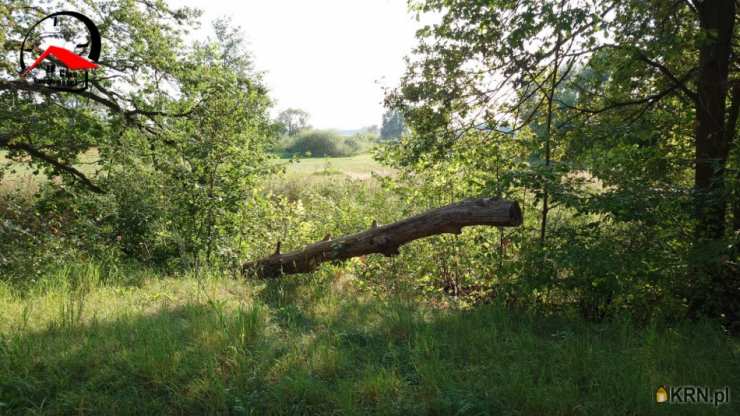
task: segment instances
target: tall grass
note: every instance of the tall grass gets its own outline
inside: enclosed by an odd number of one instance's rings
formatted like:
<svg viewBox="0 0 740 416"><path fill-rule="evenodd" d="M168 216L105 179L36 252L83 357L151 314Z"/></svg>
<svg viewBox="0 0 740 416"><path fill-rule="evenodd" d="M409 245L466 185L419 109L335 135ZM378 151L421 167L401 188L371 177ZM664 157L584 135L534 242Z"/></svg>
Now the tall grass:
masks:
<svg viewBox="0 0 740 416"><path fill-rule="evenodd" d="M144 274L135 279L106 275L102 268L90 264L57 270L28 291L19 292L6 285L0 287L0 414L253 414L257 415L338 414L399 414L478 415L482 414L563 415L739 414L737 402L718 408L700 405L656 405L653 390L663 383L740 387L740 345L711 322L683 323L673 327L637 326L626 320L590 324L578 319L513 311L495 303L469 310L435 309L401 293L381 299L362 289L353 277L328 267L313 275L272 282L248 282L214 273L161 276Z"/></svg>

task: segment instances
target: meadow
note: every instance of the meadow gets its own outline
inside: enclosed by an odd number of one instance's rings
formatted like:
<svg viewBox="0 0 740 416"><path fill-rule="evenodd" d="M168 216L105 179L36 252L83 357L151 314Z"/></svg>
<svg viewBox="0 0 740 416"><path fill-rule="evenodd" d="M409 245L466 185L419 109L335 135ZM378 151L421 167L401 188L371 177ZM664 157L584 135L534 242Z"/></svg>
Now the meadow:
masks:
<svg viewBox="0 0 740 416"><path fill-rule="evenodd" d="M277 15L262 15L258 2L80 0L0 2L1 44L19 52L0 55L0 416L9 415L636 415L740 415L740 142L736 139L740 114L738 1L456 1L363 2L362 9L317 1L303 11L277 4ZM19 69L52 43L71 48L52 64ZM59 89L77 66L86 68L84 85ZM415 25L412 45L392 33L395 24L410 36ZM357 127L350 130L319 130L311 125ZM368 20L370 3L383 18ZM253 54L271 50L278 60Z"/></svg>
<svg viewBox="0 0 740 416"><path fill-rule="evenodd" d="M381 164L374 160L371 154L364 153L356 156L346 157L303 158L293 162L288 159L279 159L277 163L285 167L289 179L305 178L308 175L320 176L323 175L333 175L344 176L354 179L367 179L371 178L373 174L385 176L391 174L393 170Z"/></svg>
<svg viewBox="0 0 740 416"><path fill-rule="evenodd" d="M40 186L48 181L48 176L40 170L35 171L32 167L24 163L17 163L8 159L6 151L0 151L0 194L19 191L28 194L32 194L39 190ZM93 149L80 155L80 163L74 167L85 174L95 176L96 163L99 158L97 151Z"/></svg>
<svg viewBox="0 0 740 416"><path fill-rule="evenodd" d="M402 264L412 258L423 259L417 250L425 246L438 258L433 242L419 242L404 248L399 261L371 255L366 263L352 262L347 266L326 264L315 273L268 281L250 281L228 271L201 269L171 274L141 267L83 262L59 266L21 287L0 281L0 415L106 414L355 415L366 414L515 415L585 415L738 414L737 401L718 407L703 405L656 405L655 388L666 383L740 387L740 342L726 335L715 321L635 322L628 317L590 323L577 315L545 313L504 304L494 297L472 308L445 295L434 302L418 295L418 288L401 284ZM346 230L359 229L370 214L382 214L384 221L399 215L370 172L392 173L365 156L339 159L309 159L287 165L287 174L272 180L274 192L292 188L313 220L304 222L319 227L312 235L322 232L325 222ZM311 189L333 197L334 212L325 198L311 199L306 196ZM354 212L359 219L341 218L341 213ZM374 270L372 263L393 266ZM382 278L383 290L371 283Z"/></svg>

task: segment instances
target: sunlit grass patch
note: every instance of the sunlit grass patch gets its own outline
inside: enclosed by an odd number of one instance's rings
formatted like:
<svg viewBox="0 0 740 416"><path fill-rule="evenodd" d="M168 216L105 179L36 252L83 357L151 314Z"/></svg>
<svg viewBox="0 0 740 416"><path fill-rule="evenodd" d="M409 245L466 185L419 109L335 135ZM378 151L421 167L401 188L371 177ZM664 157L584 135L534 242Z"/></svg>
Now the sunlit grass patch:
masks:
<svg viewBox="0 0 740 416"><path fill-rule="evenodd" d="M19 162L8 158L6 151L0 151L0 170L5 173L0 178L0 195L12 192L21 192L25 194L30 195L37 191L41 185L50 179L40 170L36 171L25 162L25 159ZM98 165L99 156L97 150L93 149L80 155L79 162L75 167L80 170L83 174L90 176L94 175Z"/></svg>
<svg viewBox="0 0 740 416"><path fill-rule="evenodd" d="M303 158L300 158L295 161L291 161L287 159L281 159L275 162L285 166L288 177L301 176L325 172L341 173L346 175L355 179L365 179L370 178L373 173L381 175L388 175L393 173L393 169L382 165L373 159L372 155L368 154L362 154L357 156L347 157Z"/></svg>

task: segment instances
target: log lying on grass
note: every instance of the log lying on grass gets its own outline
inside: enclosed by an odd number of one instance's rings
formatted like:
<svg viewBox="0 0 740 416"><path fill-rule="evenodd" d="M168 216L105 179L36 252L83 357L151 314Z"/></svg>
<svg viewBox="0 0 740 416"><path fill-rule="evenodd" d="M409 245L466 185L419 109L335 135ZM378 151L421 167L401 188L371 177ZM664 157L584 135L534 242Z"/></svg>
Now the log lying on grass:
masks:
<svg viewBox="0 0 740 416"><path fill-rule="evenodd" d="M284 275L314 271L320 263L331 261L339 261L359 256L375 253L391 256L396 255L400 246L407 243L421 238L444 233L460 234L462 227L477 225L500 226L519 226L522 222L522 215L518 203L493 198L467 199L466 200L428 211L391 224L379 226L374 222L369 230L335 239L328 236L322 241L310 245L301 250L280 254L280 241L273 255L254 262L245 263L242 267L243 273L248 276L253 275L260 278L276 278Z"/></svg>

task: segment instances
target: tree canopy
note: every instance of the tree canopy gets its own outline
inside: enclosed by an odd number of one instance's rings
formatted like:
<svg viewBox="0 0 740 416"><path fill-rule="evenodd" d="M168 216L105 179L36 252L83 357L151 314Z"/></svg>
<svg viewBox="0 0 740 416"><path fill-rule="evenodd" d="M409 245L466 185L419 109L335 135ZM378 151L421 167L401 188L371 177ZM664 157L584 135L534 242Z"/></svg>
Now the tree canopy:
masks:
<svg viewBox="0 0 740 416"><path fill-rule="evenodd" d="M388 140L389 139L396 139L400 138L404 130L404 125L403 116L400 111L393 109L388 109L383 115L382 125L380 133L381 138Z"/></svg>
<svg viewBox="0 0 740 416"><path fill-rule="evenodd" d="M121 213L106 213L102 203L84 215L107 219L134 252L155 239L154 235L167 235L157 226L170 227L168 232L179 231L183 239L176 241L182 252L197 255L203 251L210 257L219 239L234 231L226 227L256 177L271 171L267 151L278 131L267 114L272 103L259 73L253 70L251 57L242 44L241 34L227 19L214 22L214 38L187 43L186 34L198 27L198 12L187 8L173 9L162 1L86 1L64 2L64 8L78 10L97 23L102 39L102 54L89 88L83 91L61 91L18 77L17 53L25 33L38 19L62 7L62 3L48 4L29 0L0 5L0 21L5 28L0 38L4 53L0 59L0 149L14 165L26 164L49 177L61 177L60 189L80 202L89 199L88 192L103 195L101 200L132 208L128 219ZM151 212L141 204L152 203Z"/></svg>
<svg viewBox="0 0 740 416"><path fill-rule="evenodd" d="M289 136L294 136L302 130L310 128L309 121L310 117L308 113L300 109L288 108L280 113L277 118L277 122L281 125L284 133Z"/></svg>
<svg viewBox="0 0 740 416"><path fill-rule="evenodd" d="M722 288L725 307L737 292L736 282L720 264L728 254L721 244L739 229L736 131L740 98L737 12L734 0L702 1L625 1L597 0L521 2L516 1L412 0L409 6L419 14L435 13L439 21L425 26L417 32L419 43L411 57L399 88L386 94L387 106L400 109L413 134L397 147L393 159L401 165L427 171L463 158L465 164L492 172L483 186L505 193L533 190L542 210L541 239L544 244L547 214L551 206L571 207L582 213L600 212L620 221L639 220L659 227L674 239L686 241L686 228L692 228L694 257L687 269L687 282L698 282L703 275ZM586 192L582 182L573 180L586 171L600 183L601 192ZM730 204L735 212L731 222Z"/></svg>

